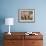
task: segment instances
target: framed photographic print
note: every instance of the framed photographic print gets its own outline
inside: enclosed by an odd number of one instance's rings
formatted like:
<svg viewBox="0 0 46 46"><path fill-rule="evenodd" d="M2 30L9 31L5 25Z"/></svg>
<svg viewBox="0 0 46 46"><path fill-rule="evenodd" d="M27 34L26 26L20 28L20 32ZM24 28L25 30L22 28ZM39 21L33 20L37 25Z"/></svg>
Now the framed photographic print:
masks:
<svg viewBox="0 0 46 46"><path fill-rule="evenodd" d="M18 21L21 22L25 22L23 23L30 22L35 22L35 9L19 9L18 12Z"/></svg>

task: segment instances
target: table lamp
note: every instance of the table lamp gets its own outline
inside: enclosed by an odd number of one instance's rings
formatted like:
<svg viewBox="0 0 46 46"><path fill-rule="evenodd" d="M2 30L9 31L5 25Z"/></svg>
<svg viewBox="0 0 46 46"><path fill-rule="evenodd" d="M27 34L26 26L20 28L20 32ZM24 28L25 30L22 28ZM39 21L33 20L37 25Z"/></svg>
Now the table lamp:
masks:
<svg viewBox="0 0 46 46"><path fill-rule="evenodd" d="M10 30L10 26L13 25L14 25L14 18L5 18L5 25L9 25L9 29L8 34L11 35Z"/></svg>

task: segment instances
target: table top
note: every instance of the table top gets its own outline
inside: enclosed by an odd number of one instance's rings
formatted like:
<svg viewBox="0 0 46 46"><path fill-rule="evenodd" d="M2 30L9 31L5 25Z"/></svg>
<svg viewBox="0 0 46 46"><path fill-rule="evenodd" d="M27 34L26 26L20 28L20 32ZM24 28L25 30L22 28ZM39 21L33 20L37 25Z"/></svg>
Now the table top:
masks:
<svg viewBox="0 0 46 46"><path fill-rule="evenodd" d="M24 33L28 33L26 32L11 32L11 35L9 35L6 31L4 34L4 38L7 39L20 39L18 40L23 39L30 39L28 40L33 39L43 39L43 35L39 32L31 32L33 33L28 35ZM35 35L35 33L37 34L39 35Z"/></svg>

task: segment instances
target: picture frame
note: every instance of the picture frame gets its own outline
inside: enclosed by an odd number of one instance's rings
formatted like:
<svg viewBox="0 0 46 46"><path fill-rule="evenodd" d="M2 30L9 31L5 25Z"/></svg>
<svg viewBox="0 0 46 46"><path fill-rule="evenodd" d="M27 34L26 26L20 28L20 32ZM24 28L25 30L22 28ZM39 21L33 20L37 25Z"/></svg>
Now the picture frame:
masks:
<svg viewBox="0 0 46 46"><path fill-rule="evenodd" d="M35 21L35 9L19 9L18 12L18 20L19 22L28 23L29 22L30 23L34 23Z"/></svg>

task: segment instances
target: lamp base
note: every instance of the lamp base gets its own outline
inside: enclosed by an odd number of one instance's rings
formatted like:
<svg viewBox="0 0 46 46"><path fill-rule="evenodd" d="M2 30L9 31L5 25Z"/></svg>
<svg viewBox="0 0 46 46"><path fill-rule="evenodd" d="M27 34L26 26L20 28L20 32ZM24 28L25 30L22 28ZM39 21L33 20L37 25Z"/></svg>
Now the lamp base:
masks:
<svg viewBox="0 0 46 46"><path fill-rule="evenodd" d="M10 34L12 33L8 32L9 35L12 35Z"/></svg>

